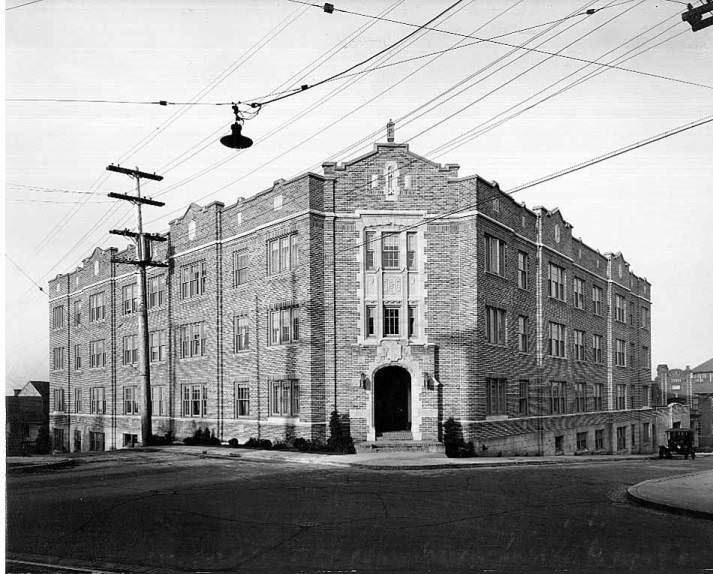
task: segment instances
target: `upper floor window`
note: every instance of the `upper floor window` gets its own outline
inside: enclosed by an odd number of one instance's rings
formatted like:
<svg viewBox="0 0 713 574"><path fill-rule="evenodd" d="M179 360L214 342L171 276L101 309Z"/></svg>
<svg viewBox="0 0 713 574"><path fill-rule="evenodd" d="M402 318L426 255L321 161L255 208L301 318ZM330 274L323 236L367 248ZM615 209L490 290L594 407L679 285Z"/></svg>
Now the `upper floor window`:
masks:
<svg viewBox="0 0 713 574"><path fill-rule="evenodd" d="M559 381L552 381L550 385L550 414L562 414L566 412L566 383Z"/></svg>
<svg viewBox="0 0 713 574"><path fill-rule="evenodd" d="M129 386L123 388L123 414L128 415L134 414L138 414L137 390L135 386Z"/></svg>
<svg viewBox="0 0 713 574"><path fill-rule="evenodd" d="M300 311L299 306L295 306L286 308L271 310L269 319L270 331L269 344L274 345L299 341L300 335L299 321Z"/></svg>
<svg viewBox="0 0 713 574"><path fill-rule="evenodd" d="M518 251L518 287L522 289L528 289L529 284L528 282L529 260L529 256L526 252Z"/></svg>
<svg viewBox="0 0 713 574"><path fill-rule="evenodd" d="M626 322L626 302L624 298L619 295L615 295L615 320L623 323Z"/></svg>
<svg viewBox="0 0 713 574"><path fill-rule="evenodd" d="M575 410L578 412L584 412L587 410L586 405L586 383L575 383Z"/></svg>
<svg viewBox="0 0 713 574"><path fill-rule="evenodd" d="M150 332L149 337L150 361L153 362L158 362L166 359L166 331L163 330Z"/></svg>
<svg viewBox="0 0 713 574"><path fill-rule="evenodd" d="M151 385L151 397L152 413L157 416L166 416L166 408L167 390L165 386L155 386Z"/></svg>
<svg viewBox="0 0 713 574"><path fill-rule="evenodd" d="M581 330L574 329L574 349L575 359L581 361L585 360L585 332Z"/></svg>
<svg viewBox="0 0 713 574"><path fill-rule="evenodd" d="M233 287L244 284L248 281L248 249L242 249L233 253Z"/></svg>
<svg viewBox="0 0 713 574"><path fill-rule="evenodd" d="M600 383L593 384L593 409L599 411L603 409L603 393L604 385Z"/></svg>
<svg viewBox="0 0 713 574"><path fill-rule="evenodd" d="M583 280L579 278L575 277L573 283L573 290L574 300L573 302L575 307L580 309L584 309L584 289L585 285Z"/></svg>
<svg viewBox="0 0 713 574"><path fill-rule="evenodd" d="M150 278L148 283L148 289L149 293L148 304L149 309L163 306L165 301L166 281L166 275L159 275Z"/></svg>
<svg viewBox="0 0 713 574"><path fill-rule="evenodd" d="M506 332L505 312L504 310L492 307L486 307L486 339L489 343L499 345L505 345L506 339L505 330Z"/></svg>
<svg viewBox="0 0 713 574"><path fill-rule="evenodd" d="M385 269L398 269L400 265L399 233L384 233L382 236L382 267Z"/></svg>
<svg viewBox="0 0 713 574"><path fill-rule="evenodd" d="M64 306L55 306L52 311L52 328L56 329L64 327Z"/></svg>
<svg viewBox="0 0 713 574"><path fill-rule="evenodd" d="M550 262L549 267L549 296L562 301L566 301L566 273L565 269Z"/></svg>
<svg viewBox="0 0 713 574"><path fill-rule="evenodd" d="M105 389L104 387L92 387L90 390L90 414L105 414L106 410Z"/></svg>
<svg viewBox="0 0 713 574"><path fill-rule="evenodd" d="M298 262L298 250L297 233L288 235L268 241L268 274L275 274L290 269L296 269Z"/></svg>
<svg viewBox="0 0 713 574"><path fill-rule="evenodd" d="M615 366L626 366L626 342L621 339L616 339L615 344Z"/></svg>
<svg viewBox="0 0 713 574"><path fill-rule="evenodd" d="M233 348L234 352L249 349L249 323L247 315L241 315L234 317L234 341Z"/></svg>
<svg viewBox="0 0 713 574"><path fill-rule="evenodd" d="M90 366L91 368L102 367L106 366L105 340L96 340L94 341L90 341L89 346L89 352Z"/></svg>
<svg viewBox="0 0 713 574"><path fill-rule="evenodd" d="M365 266L367 270L372 270L376 268L375 254L376 246L376 233L373 231L367 231L365 234Z"/></svg>
<svg viewBox="0 0 713 574"><path fill-rule="evenodd" d="M64 369L64 347L58 347L53 349L53 353L52 368L54 370L60 370Z"/></svg>
<svg viewBox="0 0 713 574"><path fill-rule="evenodd" d="M601 335L592 335L592 342L593 358L594 362L598 363L602 363L602 339L603 339Z"/></svg>
<svg viewBox="0 0 713 574"><path fill-rule="evenodd" d="M196 222L193 220L191 220L188 225L188 236L189 240L194 240L196 236Z"/></svg>
<svg viewBox="0 0 713 574"><path fill-rule="evenodd" d="M485 258L486 270L487 272L503 276L505 275L505 243L499 239L485 234Z"/></svg>
<svg viewBox="0 0 713 574"><path fill-rule="evenodd" d="M562 358L566 357L566 326L555 322L550 322L550 330L548 354L552 356Z"/></svg>
<svg viewBox="0 0 713 574"><path fill-rule="evenodd" d="M186 417L197 416L205 416L207 411L207 392L206 385L195 384L197 385L183 385L182 390L182 416Z"/></svg>
<svg viewBox="0 0 713 574"><path fill-rule="evenodd" d="M649 347L647 346L642 346L641 351L643 365L641 365L645 368L650 368L650 356Z"/></svg>
<svg viewBox="0 0 713 574"><path fill-rule="evenodd" d="M626 395L627 397L626 389L626 385L619 384L621 385L616 385L617 389L616 400L616 410L624 410L626 407Z"/></svg>
<svg viewBox="0 0 713 574"><path fill-rule="evenodd" d="M249 416L250 414L250 390L247 383L235 383L235 418Z"/></svg>
<svg viewBox="0 0 713 574"><path fill-rule="evenodd" d="M79 344L75 344L74 348L75 356L75 370L81 370L82 366L81 345Z"/></svg>
<svg viewBox="0 0 713 574"><path fill-rule="evenodd" d="M75 325L80 325L82 320L82 300L78 300L74 302L74 319Z"/></svg>
<svg viewBox="0 0 713 574"><path fill-rule="evenodd" d="M529 415L529 380L520 380L518 383L518 414L525 416Z"/></svg>
<svg viewBox="0 0 713 574"><path fill-rule="evenodd" d="M179 358L185 358L203 356L206 354L206 347L205 322L198 322L196 323L181 325L179 328Z"/></svg>
<svg viewBox="0 0 713 574"><path fill-rule="evenodd" d="M376 306L367 306L365 316L365 337L372 337L376 335Z"/></svg>
<svg viewBox="0 0 713 574"><path fill-rule="evenodd" d="M416 252L417 248L417 237L415 232L407 232L406 236L407 242L407 268L410 270L415 270L417 266Z"/></svg>
<svg viewBox="0 0 713 574"><path fill-rule="evenodd" d="M408 308L408 338L418 337L418 330L417 319L418 311L417 307L409 305Z"/></svg>
<svg viewBox="0 0 713 574"><path fill-rule="evenodd" d="M122 287L123 314L126 315L133 313L137 311L137 287L136 283L133 283Z"/></svg>
<svg viewBox="0 0 713 574"><path fill-rule="evenodd" d="M129 335L123 337L123 365L133 364L138 361L138 348L137 335Z"/></svg>
<svg viewBox="0 0 713 574"><path fill-rule="evenodd" d="M65 405L65 394L64 389L58 388L53 390L53 411L64 412L66 408Z"/></svg>
<svg viewBox="0 0 713 574"><path fill-rule="evenodd" d="M181 267L180 276L181 280L180 287L181 298L183 299L205 294L206 287L207 271L205 261L202 261Z"/></svg>
<svg viewBox="0 0 713 574"><path fill-rule="evenodd" d="M105 315L104 292L100 292L93 295L90 295L89 300L90 314L89 321L92 322L103 320L105 319Z"/></svg>
<svg viewBox="0 0 713 574"><path fill-rule="evenodd" d="M597 286L592 286L592 295L593 311L595 315L602 316L602 308L603 290Z"/></svg>
<svg viewBox="0 0 713 574"><path fill-rule="evenodd" d="M299 416L299 384L298 380L277 380L270 382L270 411L271 415L280 416Z"/></svg>
<svg viewBox="0 0 713 574"><path fill-rule="evenodd" d="M641 306L640 310L641 320L641 328L648 329L649 327L649 309L646 307Z"/></svg>
<svg viewBox="0 0 713 574"><path fill-rule="evenodd" d="M518 316L518 350L521 352L528 352L529 348L528 344L528 340L529 320L527 316Z"/></svg>
<svg viewBox="0 0 713 574"><path fill-rule="evenodd" d="M386 337L400 335L400 307L396 306L383 306L383 335Z"/></svg>

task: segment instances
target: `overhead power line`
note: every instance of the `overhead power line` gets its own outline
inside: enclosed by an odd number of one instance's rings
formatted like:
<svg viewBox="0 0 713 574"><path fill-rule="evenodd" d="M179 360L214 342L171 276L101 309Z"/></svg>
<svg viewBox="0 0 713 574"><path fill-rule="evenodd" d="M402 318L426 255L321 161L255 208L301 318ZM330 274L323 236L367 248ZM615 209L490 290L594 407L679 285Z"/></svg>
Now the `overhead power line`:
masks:
<svg viewBox="0 0 713 574"><path fill-rule="evenodd" d="M6 8L6 11L10 11L19 8L23 7L43 1L44 0L32 0L30 1L25 3L10 7Z"/></svg>

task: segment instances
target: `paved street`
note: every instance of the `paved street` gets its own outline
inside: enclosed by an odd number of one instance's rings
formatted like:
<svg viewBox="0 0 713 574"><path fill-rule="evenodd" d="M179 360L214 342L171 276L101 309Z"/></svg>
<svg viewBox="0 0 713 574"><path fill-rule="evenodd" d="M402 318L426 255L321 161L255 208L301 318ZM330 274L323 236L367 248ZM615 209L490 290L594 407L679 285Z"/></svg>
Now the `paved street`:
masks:
<svg viewBox="0 0 713 574"><path fill-rule="evenodd" d="M27 561L91 565L111 571L346 572L702 572L713 568L713 521L644 508L627 499L625 488L642 480L713 468L713 456L695 460L627 461L570 465L404 471L387 471L197 457L178 453L130 452L82 460L78 467L34 474L7 476L7 553ZM10 562L8 572L51 571Z"/></svg>

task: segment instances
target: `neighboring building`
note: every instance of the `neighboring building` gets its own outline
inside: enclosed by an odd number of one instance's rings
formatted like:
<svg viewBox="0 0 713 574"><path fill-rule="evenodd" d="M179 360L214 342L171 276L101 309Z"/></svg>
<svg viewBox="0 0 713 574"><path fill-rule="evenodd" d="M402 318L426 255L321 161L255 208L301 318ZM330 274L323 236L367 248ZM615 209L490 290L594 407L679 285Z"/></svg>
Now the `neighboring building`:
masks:
<svg viewBox="0 0 713 574"><path fill-rule="evenodd" d="M666 364L657 365L657 376L655 380L659 384L666 399L666 404L673 402L677 402L681 404L689 404L691 400L692 388L691 370L689 365L684 369L669 369Z"/></svg>
<svg viewBox="0 0 713 574"><path fill-rule="evenodd" d="M154 433L172 432L179 439L208 426L218 438L326 439L331 411L339 411L356 442L393 438L441 441L443 422L451 416L461 424L464 437L492 453L653 452L674 411L652 405L650 362L651 285L633 273L621 253L602 254L572 236L572 227L558 210L528 209L479 176L459 177L457 164L440 165L411 152L406 144L394 143L391 130L386 143L376 144L372 152L343 164L323 163L323 174L307 173L289 181L277 180L270 189L227 206L219 202L189 206L183 216L171 222L166 243L156 244L154 258L170 260L170 269L150 269L148 294ZM50 281L50 374L53 397L51 423L55 443L75 450L119 448L140 436L141 387L137 367L139 349L135 269L111 260L117 256L132 258L133 250L96 249L78 269Z"/></svg>
<svg viewBox="0 0 713 574"><path fill-rule="evenodd" d="M30 381L21 389L16 389L13 396L6 396L6 446L8 455L22 455L36 453L37 440L41 435L44 428L45 437L49 434L49 393L50 383L46 381Z"/></svg>
<svg viewBox="0 0 713 574"><path fill-rule="evenodd" d="M691 410L691 418L695 423L695 428L697 435L699 447L707 449L713 448L713 358L712 358L692 369L691 375L694 401Z"/></svg>

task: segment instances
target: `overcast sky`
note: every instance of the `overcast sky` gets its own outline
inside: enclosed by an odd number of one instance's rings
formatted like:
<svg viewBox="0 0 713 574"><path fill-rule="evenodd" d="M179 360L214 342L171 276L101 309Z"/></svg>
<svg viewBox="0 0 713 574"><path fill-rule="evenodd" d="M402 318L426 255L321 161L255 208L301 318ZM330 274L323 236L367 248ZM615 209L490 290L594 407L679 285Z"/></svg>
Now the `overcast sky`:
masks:
<svg viewBox="0 0 713 574"><path fill-rule="evenodd" d="M32 282L45 286L50 277L73 270L97 246L126 246L108 229L133 225L134 213L104 196L110 191L130 191L130 179L104 170L113 161L166 176L162 183L145 184L145 192L167 202L165 208L147 208L148 229L159 232L192 201L231 203L309 169L316 170L326 159L350 160L384 139L387 119L397 120L396 141L409 141L412 151L440 162L461 164L460 173L498 181L504 190L713 113L713 27L695 33L679 18L686 5L675 1L463 0L433 25L441 29L531 47L583 59L607 62L646 41L636 52L652 48L619 65L647 73L609 69L500 124L501 120L599 68L561 57L516 50L502 44L484 43L435 31L424 31L367 66L378 66L461 45L459 49L331 82L267 106L243 130L256 144L240 154L217 143L233 120L230 106L204 105L190 107L101 103L5 102L5 252L23 271L5 259L6 390L48 376L48 299ZM323 79L367 58L415 29L403 25L281 1L213 0L44 0L6 11L5 99L31 98L222 103L248 99ZM712 123L515 195L529 206L559 207L578 237L603 252L621 251L635 272L652 282L652 363L692 367L713 356L713 206ZM451 4L451 0L348 0L335 7L422 25ZM601 7L602 11L507 35L500 35ZM479 135L442 146L462 134ZM473 129L500 123L485 133ZM378 131L363 144L344 149ZM60 193L56 189L97 194Z"/></svg>

